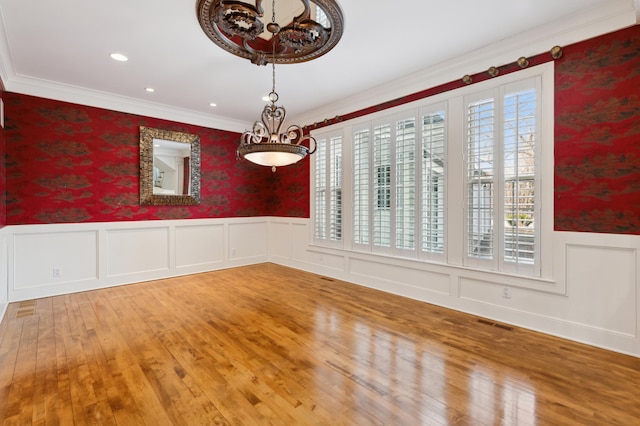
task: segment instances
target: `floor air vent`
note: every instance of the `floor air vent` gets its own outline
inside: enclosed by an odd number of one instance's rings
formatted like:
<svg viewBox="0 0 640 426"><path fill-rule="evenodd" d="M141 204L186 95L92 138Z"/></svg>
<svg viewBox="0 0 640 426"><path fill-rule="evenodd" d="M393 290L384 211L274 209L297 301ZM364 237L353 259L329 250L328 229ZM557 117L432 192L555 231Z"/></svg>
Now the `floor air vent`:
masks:
<svg viewBox="0 0 640 426"><path fill-rule="evenodd" d="M35 310L36 302L35 300L30 300L28 301L23 301L18 303L18 310L16 313L16 318L20 318L28 316L31 316L35 314Z"/></svg>
<svg viewBox="0 0 640 426"><path fill-rule="evenodd" d="M514 327L504 324L498 323L485 319L478 319L477 322L487 325L492 326L503 329L509 331L513 331Z"/></svg>
<svg viewBox="0 0 640 426"><path fill-rule="evenodd" d="M16 318L20 318L28 316L31 316L35 314L35 310L32 308L30 309L22 309L17 311L16 314Z"/></svg>

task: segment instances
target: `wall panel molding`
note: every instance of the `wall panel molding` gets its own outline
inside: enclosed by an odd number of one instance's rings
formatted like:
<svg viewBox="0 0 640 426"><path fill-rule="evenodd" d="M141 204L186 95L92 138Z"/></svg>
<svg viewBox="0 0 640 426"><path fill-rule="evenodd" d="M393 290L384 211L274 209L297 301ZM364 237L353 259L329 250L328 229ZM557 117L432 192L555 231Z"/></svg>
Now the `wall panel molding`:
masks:
<svg viewBox="0 0 640 426"><path fill-rule="evenodd" d="M408 259L403 259L311 245L311 222L307 219L291 219L287 228L286 219L280 218L277 225L270 224L271 229L278 234L278 246L292 245L291 257L287 259L283 250L270 253L269 259L273 262L480 316L494 320L607 349L640 357L640 236L553 231L552 253L554 269L553 280L542 280Z"/></svg>
<svg viewBox="0 0 640 426"><path fill-rule="evenodd" d="M8 268L0 294L0 315L5 311L7 302L17 301L209 271L270 261L283 265L484 317L541 332L640 357L640 236L565 232L553 232L555 291L532 288L522 284L525 278L484 272L432 263L311 246L310 219L271 217L212 219L8 226L0 230L0 259ZM52 261L61 264L61 276L54 279ZM41 243L42 248L30 250Z"/></svg>
<svg viewBox="0 0 640 426"><path fill-rule="evenodd" d="M0 267L0 322L2 319L6 311L8 304L8 242L7 244L8 237L8 233L5 226L0 229L0 265L3 267Z"/></svg>
<svg viewBox="0 0 640 426"><path fill-rule="evenodd" d="M6 259L3 264L7 265L7 278L2 288L6 295L5 301L11 302L165 278L263 262L267 260L267 241L268 217L249 218L202 219L88 223L37 225L15 225L2 228L6 250L0 252ZM4 301L0 293L0 309Z"/></svg>

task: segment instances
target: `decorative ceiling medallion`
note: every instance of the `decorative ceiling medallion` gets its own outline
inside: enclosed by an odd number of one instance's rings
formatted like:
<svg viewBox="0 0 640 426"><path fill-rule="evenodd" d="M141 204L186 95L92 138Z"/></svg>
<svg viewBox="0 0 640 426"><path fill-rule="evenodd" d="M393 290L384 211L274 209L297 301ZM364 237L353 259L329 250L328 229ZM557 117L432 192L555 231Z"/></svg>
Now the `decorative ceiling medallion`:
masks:
<svg viewBox="0 0 640 426"><path fill-rule="evenodd" d="M281 63L296 63L308 61L322 56L334 47L341 38L344 28L344 18L339 5L333 0L289 0L289 2L301 2L304 10L289 23L275 23L280 27L276 30L265 33L265 24L261 20L264 14L261 0L256 0L255 5L237 1L213 0L199 0L197 7L198 20L205 34L217 45L237 56L248 59L258 65L265 65L270 62ZM327 28L311 18L312 4L321 9L327 17ZM274 56L272 42L267 38L277 33L275 54ZM266 33L265 38L259 36Z"/></svg>

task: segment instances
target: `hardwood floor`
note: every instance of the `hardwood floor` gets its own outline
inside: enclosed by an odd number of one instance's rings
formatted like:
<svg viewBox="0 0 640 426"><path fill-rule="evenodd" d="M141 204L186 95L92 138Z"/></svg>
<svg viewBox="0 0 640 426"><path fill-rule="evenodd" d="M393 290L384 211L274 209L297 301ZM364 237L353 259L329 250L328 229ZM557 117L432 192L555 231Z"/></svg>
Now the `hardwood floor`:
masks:
<svg viewBox="0 0 640 426"><path fill-rule="evenodd" d="M637 425L640 418L640 359L610 352L521 329L505 326L460 313L272 264L264 264L11 304L0 327L0 425L100 424L107 425L203 425L221 424L254 425L495 425L577 425Z"/></svg>

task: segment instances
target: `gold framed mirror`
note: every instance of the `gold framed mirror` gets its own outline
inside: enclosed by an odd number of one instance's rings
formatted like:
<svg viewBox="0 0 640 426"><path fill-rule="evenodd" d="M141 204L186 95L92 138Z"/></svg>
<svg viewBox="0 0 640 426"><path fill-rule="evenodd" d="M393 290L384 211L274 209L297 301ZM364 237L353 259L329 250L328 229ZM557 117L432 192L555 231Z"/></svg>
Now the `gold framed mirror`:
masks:
<svg viewBox="0 0 640 426"><path fill-rule="evenodd" d="M151 128L140 125L140 205L197 205L200 201L200 137L194 134Z"/></svg>

